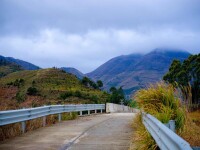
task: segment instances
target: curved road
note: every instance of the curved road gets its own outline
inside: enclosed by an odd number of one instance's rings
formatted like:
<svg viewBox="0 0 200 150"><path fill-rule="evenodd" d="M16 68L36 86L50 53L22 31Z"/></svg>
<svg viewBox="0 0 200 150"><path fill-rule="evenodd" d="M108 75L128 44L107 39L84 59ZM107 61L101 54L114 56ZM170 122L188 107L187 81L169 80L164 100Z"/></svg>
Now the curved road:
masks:
<svg viewBox="0 0 200 150"><path fill-rule="evenodd" d="M135 114L133 113L115 113L111 114L104 114L87 116L83 117L79 117L78 119L69 121L64 121L51 126L38 129L34 131L29 132L22 135L6 141L0 144L0 149L3 150L52 150L56 149L61 150L117 150L127 150L129 147L130 138L133 132L130 124Z"/></svg>

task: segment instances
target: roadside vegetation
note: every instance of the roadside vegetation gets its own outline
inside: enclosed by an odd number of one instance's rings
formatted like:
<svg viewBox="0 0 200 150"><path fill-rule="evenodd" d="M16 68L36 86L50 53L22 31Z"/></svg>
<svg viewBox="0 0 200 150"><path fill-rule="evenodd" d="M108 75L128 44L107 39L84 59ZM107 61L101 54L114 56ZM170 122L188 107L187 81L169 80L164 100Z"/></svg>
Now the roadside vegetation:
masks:
<svg viewBox="0 0 200 150"><path fill-rule="evenodd" d="M200 69L200 54L191 56L186 60L181 63L180 61L174 60L171 65L167 74L163 78L165 82L160 82L150 86L148 88L137 91L134 97L138 105L141 110L154 116L163 123L168 123L169 120L175 120L176 128L176 133L186 140L192 146L200 146L200 112L199 107L200 99L199 95L200 83ZM142 123L142 117L141 113L136 116L133 122L133 127L135 130L130 148L131 149L159 149L156 144L154 140L148 132Z"/></svg>
<svg viewBox="0 0 200 150"><path fill-rule="evenodd" d="M169 120L175 120L176 122L176 128L177 132L179 132L183 129L185 122L186 117L185 114L185 110L182 106L179 100L175 95L173 86L165 84L166 83L158 83L154 85L152 85L146 89L142 89L137 92L134 97L134 98L137 102L137 103L141 110L154 116L163 123L168 123ZM157 146L153 139L144 126L141 119L142 118L142 114L140 112L136 118L136 120L134 120L133 127L135 130L135 134L133 140L134 145L135 145L134 149L157 149Z"/></svg>
<svg viewBox="0 0 200 150"><path fill-rule="evenodd" d="M103 85L101 81L94 82L88 78L84 77L81 81L75 76L71 74L65 73L64 71L54 68L49 69L45 69L29 71L20 71L12 73L4 77L0 78L0 110L16 109L30 107L36 107L45 105L64 104L76 104L85 103L83 104L92 103L104 103L110 100L110 95L107 93L100 90Z"/></svg>
<svg viewBox="0 0 200 150"><path fill-rule="evenodd" d="M167 82L168 83L172 84L175 88L179 88L181 90L182 94L182 99L185 104L186 105L188 110L192 111L196 110L200 108L200 54L196 55L192 55L187 59L182 62L181 62L178 60L174 60L171 65L168 72L164 75L163 80Z"/></svg>
<svg viewBox="0 0 200 150"><path fill-rule="evenodd" d="M49 68L51 69L29 70L19 71L11 73L5 76L0 78L0 110L7 110L24 108L37 107L45 105L68 104L99 104L108 102L110 100L110 96L107 92L101 91L103 84L101 80L95 82L86 77L81 80L75 76L67 73L59 69L55 68ZM8 138L16 136L21 134L21 123L16 123L14 124L6 125L0 127L0 140L4 140ZM31 120L26 122L26 131L30 131L42 127L42 117L37 119ZM58 122L58 115L48 115L47 118L47 126ZM64 113L62 116L62 120L68 120L77 118L77 113Z"/></svg>

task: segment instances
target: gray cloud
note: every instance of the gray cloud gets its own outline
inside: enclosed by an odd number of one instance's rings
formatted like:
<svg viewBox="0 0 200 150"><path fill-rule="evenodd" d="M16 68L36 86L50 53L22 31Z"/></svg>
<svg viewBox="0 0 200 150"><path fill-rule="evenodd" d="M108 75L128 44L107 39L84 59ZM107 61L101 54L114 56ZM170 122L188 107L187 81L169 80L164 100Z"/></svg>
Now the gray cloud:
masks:
<svg viewBox="0 0 200 150"><path fill-rule="evenodd" d="M157 47L170 47L174 48L185 49L193 53L198 53L200 46L200 1L198 0L135 0L83 0L62 0L58 1L54 0L0 0L0 54L8 56L11 56L29 61L42 67L63 66L70 66L75 67L84 72L91 71L112 57L124 54L136 53L140 52L145 53Z"/></svg>

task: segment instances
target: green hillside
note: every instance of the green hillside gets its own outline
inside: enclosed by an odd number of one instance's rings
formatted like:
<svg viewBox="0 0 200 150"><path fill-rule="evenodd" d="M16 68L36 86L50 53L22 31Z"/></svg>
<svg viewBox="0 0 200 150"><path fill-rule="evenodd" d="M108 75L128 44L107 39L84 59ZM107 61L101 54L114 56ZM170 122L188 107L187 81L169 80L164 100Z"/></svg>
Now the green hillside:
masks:
<svg viewBox="0 0 200 150"><path fill-rule="evenodd" d="M20 66L14 63L10 62L6 60L2 57L0 55L0 78L7 75L7 74L11 74L10 73L18 71L23 70Z"/></svg>
<svg viewBox="0 0 200 150"><path fill-rule="evenodd" d="M94 89L84 86L79 79L75 76L71 74L66 73L58 69L53 68L49 69L45 69L28 71L29 70L23 71L15 72L8 75L0 79L0 110L20 108L21 107L34 107L44 105L54 104L85 103L105 103L109 98L108 94L97 89Z"/></svg>

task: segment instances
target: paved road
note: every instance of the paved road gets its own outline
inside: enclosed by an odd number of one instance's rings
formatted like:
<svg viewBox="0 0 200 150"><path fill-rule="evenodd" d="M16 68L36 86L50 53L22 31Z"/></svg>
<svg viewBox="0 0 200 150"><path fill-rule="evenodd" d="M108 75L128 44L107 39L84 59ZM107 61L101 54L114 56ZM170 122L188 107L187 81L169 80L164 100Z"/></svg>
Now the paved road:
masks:
<svg viewBox="0 0 200 150"><path fill-rule="evenodd" d="M61 150L93 150L127 150L129 146L130 138L132 134L132 128L130 127L130 123L134 117L134 113L117 113L113 114L93 115L90 116L82 117L78 119L70 121L64 121L55 125L38 129L24 134L18 137L11 139L0 144L0 149L3 150L52 150L56 149Z"/></svg>

